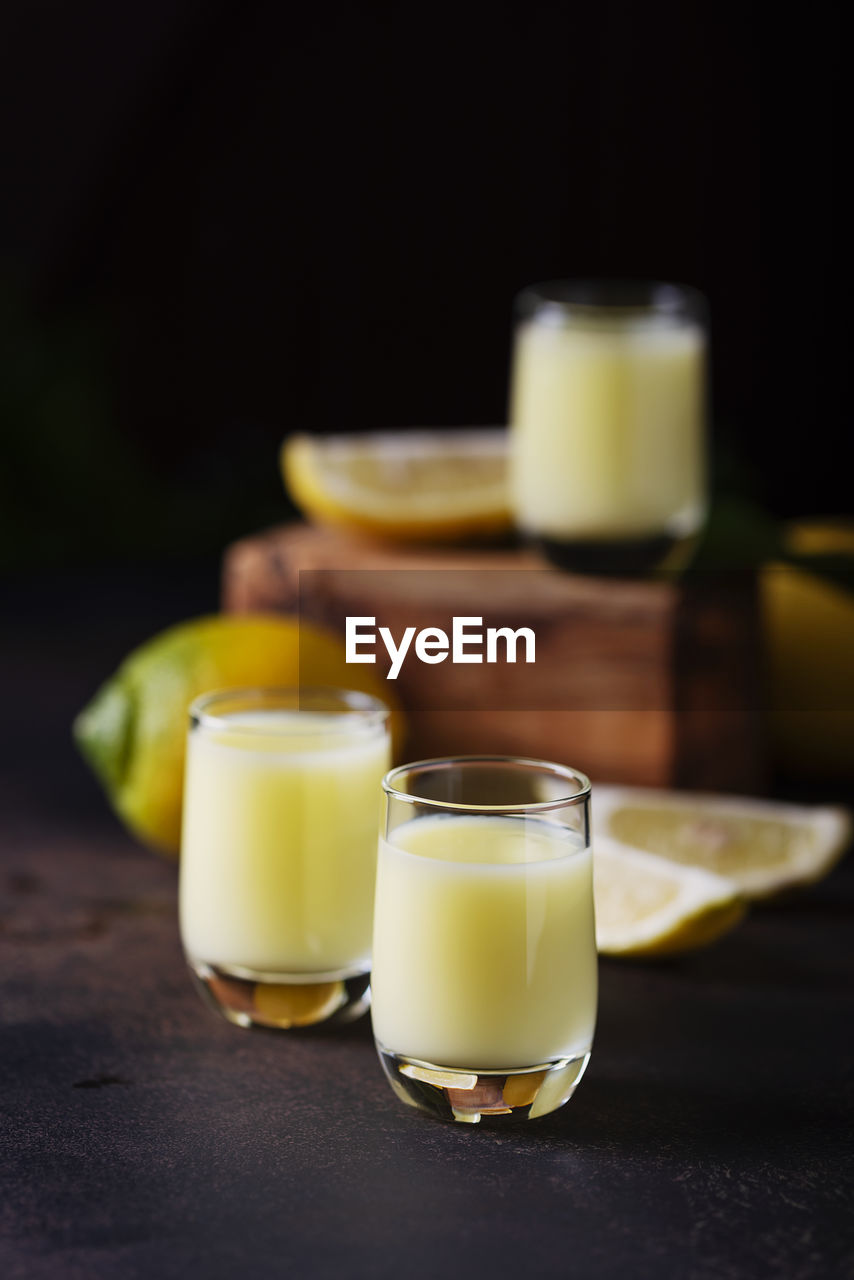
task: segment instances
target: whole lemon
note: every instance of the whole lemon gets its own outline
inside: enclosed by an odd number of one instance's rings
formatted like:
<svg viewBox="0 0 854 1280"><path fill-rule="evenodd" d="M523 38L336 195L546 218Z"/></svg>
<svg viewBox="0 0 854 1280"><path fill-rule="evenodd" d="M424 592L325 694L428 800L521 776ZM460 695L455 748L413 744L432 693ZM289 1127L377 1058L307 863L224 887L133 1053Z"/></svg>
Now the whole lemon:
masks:
<svg viewBox="0 0 854 1280"><path fill-rule="evenodd" d="M768 677L770 737L775 760L792 777L854 781L854 591L810 572L810 557L833 557L834 563L849 574L854 587L854 523L841 520L798 521L785 531L786 549L799 556L799 567L781 563L766 565L761 575L761 597Z"/></svg>
<svg viewBox="0 0 854 1280"><path fill-rule="evenodd" d="M146 844L175 857L179 851L188 704L199 694L216 688L315 685L354 689L381 698L392 710L392 734L398 741L403 722L390 698L387 684L371 667L346 665L344 642L334 633L290 616L265 615L214 615L191 620L165 630L132 652L74 721L73 732L79 748L99 778L114 809L130 830Z"/></svg>

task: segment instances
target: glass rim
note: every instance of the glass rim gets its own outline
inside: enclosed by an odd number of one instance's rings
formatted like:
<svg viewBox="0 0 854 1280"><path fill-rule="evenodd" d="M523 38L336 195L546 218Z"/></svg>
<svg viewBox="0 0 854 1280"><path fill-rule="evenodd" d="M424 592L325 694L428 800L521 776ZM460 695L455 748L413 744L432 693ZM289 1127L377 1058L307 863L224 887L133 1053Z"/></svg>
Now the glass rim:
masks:
<svg viewBox="0 0 854 1280"><path fill-rule="evenodd" d="M437 757L414 761L394 767L382 779L382 791L389 798L453 812L496 814L508 813L525 815L552 811L585 803L591 797L591 784L587 775L572 767L536 758L495 754L471 754L448 757ZM504 804L481 804L442 800L431 797L420 796L396 786L395 781L401 775L417 770L448 768L474 764L487 765L492 764L517 765L555 777L573 781L577 785L571 794L546 800Z"/></svg>
<svg viewBox="0 0 854 1280"><path fill-rule="evenodd" d="M706 323L708 305L705 296L693 286L678 282L650 278L612 277L566 277L535 282L525 287L516 294L515 307L518 313L528 319L539 317L554 321L577 314L580 318L601 317L668 320L683 323L687 321Z"/></svg>
<svg viewBox="0 0 854 1280"><path fill-rule="evenodd" d="M192 727L224 731L235 730L233 717L226 713L218 715L210 711L211 705L229 701L247 701L251 705L239 707L238 711L272 709L307 712L318 715L328 715L331 722L328 727L324 726L324 732L345 734L357 722L364 727L378 728L388 723L391 713L390 708L378 698L360 691L326 686L249 686L221 687L204 692L193 699L188 708L188 716ZM316 726L300 728L296 725L286 728L250 724L240 726L240 732L259 737L291 737L316 731ZM340 703L339 708L300 706L302 699ZM346 718L346 724L337 725L332 722L335 718Z"/></svg>

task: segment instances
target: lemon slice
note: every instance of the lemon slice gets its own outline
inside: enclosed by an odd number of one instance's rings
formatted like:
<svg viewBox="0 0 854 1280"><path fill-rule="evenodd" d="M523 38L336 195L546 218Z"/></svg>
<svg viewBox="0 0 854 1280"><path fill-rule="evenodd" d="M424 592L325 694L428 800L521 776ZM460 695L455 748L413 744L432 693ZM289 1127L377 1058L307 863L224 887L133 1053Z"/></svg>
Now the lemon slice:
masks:
<svg viewBox="0 0 854 1280"><path fill-rule="evenodd" d="M594 844L594 887L597 946L600 953L615 955L661 955L681 953L705 946L732 928L743 917L746 907L736 885L730 880L701 869L679 865L649 853L626 847L606 837L598 837Z"/></svg>
<svg viewBox="0 0 854 1280"><path fill-rule="evenodd" d="M812 882L827 873L844 852L851 834L850 815L841 808L799 806L775 801L615 786L598 786L592 803L596 836L606 836L685 866L697 867L733 881L747 898L760 898L790 887Z"/></svg>
<svg viewBox="0 0 854 1280"><path fill-rule="evenodd" d="M292 436L282 445L281 462L286 487L301 510L311 519L394 540L407 541L459 541L474 537L486 537L506 531L511 525L507 481L507 433L502 427L443 431L425 430L317 437L305 435Z"/></svg>

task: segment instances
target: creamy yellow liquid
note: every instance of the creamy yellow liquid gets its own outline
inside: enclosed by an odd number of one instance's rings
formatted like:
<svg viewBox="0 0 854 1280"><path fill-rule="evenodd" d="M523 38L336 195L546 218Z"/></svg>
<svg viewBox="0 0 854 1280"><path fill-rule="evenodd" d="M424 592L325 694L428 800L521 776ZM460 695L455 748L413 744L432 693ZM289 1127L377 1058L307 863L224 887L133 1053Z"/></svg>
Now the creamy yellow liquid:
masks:
<svg viewBox="0 0 854 1280"><path fill-rule="evenodd" d="M397 828L388 841L380 841L375 915L371 1013L378 1043L394 1053L441 1066L488 1070L522 1067L585 1054L591 1046L596 1013L597 979L590 850L579 847L571 833L540 821L510 818L440 816L413 820Z"/></svg>
<svg viewBox="0 0 854 1280"><path fill-rule="evenodd" d="M180 900L181 930L185 947L192 960L233 968L288 975L366 971L370 963L371 927L381 780L389 765L388 733L342 717L273 710L234 713L224 730L196 727L189 736L184 808Z"/></svg>
<svg viewBox="0 0 854 1280"><path fill-rule="evenodd" d="M634 323L604 322L587 326L528 323L517 331L511 397L511 492L518 525L530 532L561 540L635 538L666 533L678 536L693 532L702 518L704 495L704 334L699 326L663 327L650 320Z"/></svg>

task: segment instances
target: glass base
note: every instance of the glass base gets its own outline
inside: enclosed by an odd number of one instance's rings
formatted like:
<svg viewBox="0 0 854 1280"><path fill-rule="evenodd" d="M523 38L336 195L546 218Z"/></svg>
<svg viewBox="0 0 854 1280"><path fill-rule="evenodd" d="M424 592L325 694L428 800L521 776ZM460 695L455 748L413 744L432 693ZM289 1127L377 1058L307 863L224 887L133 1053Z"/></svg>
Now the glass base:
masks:
<svg viewBox="0 0 854 1280"><path fill-rule="evenodd" d="M620 540L576 539L560 540L535 534L530 540L552 564L567 571L588 575L637 577L651 572L660 567L682 538L663 534L648 537Z"/></svg>
<svg viewBox="0 0 854 1280"><path fill-rule="evenodd" d="M370 1005L370 973L339 976L332 974L300 975L264 974L244 969L237 970L188 959L188 965L196 986L206 1004L231 1023L243 1027L261 1027L271 1029L305 1028L322 1024L352 1022L365 1013Z"/></svg>
<svg viewBox="0 0 854 1280"><path fill-rule="evenodd" d="M441 1119L471 1124L536 1119L560 1108L571 1098L588 1064L590 1051L579 1056L507 1071L466 1071L458 1067L448 1068L398 1055L377 1044L377 1051L386 1076L394 1092L404 1103Z"/></svg>

